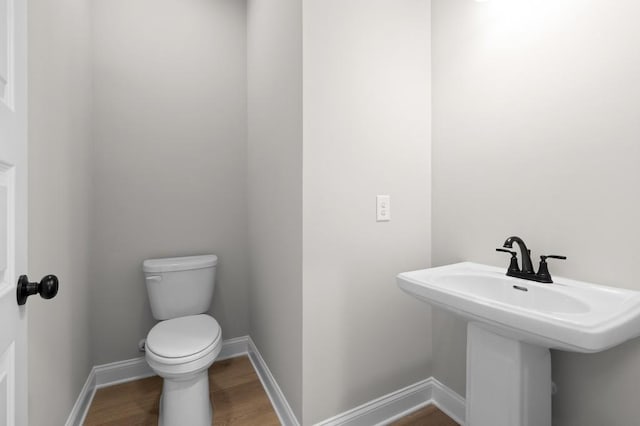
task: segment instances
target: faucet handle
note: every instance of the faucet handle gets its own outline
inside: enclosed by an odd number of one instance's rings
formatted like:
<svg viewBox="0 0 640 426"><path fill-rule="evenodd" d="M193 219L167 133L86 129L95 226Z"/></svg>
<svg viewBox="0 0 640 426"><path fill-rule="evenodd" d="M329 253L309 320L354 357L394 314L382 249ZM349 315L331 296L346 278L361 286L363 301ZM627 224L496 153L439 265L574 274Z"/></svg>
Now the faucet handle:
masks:
<svg viewBox="0 0 640 426"><path fill-rule="evenodd" d="M548 283L554 283L548 269L548 265L547 264L546 259L552 259L567 260L566 256L554 255L544 255L540 257L540 262L538 271L536 275L539 282Z"/></svg>
<svg viewBox="0 0 640 426"><path fill-rule="evenodd" d="M511 258L510 263L508 270L508 273L520 272L520 269L518 263L517 256L517 252L503 248L496 248L497 253L498 252L503 252L511 254Z"/></svg>
<svg viewBox="0 0 640 426"><path fill-rule="evenodd" d="M546 261L547 258L552 259L566 260L567 258L566 256L554 255L548 255L544 256L540 256L541 261Z"/></svg>

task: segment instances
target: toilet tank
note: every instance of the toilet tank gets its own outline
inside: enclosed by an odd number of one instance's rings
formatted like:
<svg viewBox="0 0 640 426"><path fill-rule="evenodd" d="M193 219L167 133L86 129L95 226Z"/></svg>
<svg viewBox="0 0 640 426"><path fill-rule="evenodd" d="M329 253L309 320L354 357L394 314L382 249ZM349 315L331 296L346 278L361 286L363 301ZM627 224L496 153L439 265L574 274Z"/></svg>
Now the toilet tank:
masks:
<svg viewBox="0 0 640 426"><path fill-rule="evenodd" d="M165 320L183 316L200 314L208 311L212 301L215 284L215 275L217 260L215 255L196 256L154 259L148 259L143 262L143 269L147 291L153 316L156 320Z"/></svg>

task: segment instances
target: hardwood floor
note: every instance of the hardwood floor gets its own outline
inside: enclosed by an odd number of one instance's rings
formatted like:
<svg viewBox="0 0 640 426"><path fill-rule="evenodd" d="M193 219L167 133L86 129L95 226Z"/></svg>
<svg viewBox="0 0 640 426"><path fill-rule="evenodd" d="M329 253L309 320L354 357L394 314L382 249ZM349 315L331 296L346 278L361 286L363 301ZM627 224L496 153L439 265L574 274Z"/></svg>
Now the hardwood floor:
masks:
<svg viewBox="0 0 640 426"><path fill-rule="evenodd" d="M211 400L214 406L214 426L276 426L280 424L277 416L248 357L244 356L216 362L209 370ZM162 385L162 380L158 376L99 389L92 402L84 426L153 426L157 425L158 406ZM428 406L394 423L393 426L455 426L458 425L434 406Z"/></svg>
<svg viewBox="0 0 640 426"><path fill-rule="evenodd" d="M250 426L254 425L275 426L280 425L278 418L247 356L245 356L216 362L210 369L209 373L211 398L214 406L214 422L216 426ZM109 425L146 426L157 425L158 405L162 387L162 378L152 377L97 390L85 422L85 426Z"/></svg>

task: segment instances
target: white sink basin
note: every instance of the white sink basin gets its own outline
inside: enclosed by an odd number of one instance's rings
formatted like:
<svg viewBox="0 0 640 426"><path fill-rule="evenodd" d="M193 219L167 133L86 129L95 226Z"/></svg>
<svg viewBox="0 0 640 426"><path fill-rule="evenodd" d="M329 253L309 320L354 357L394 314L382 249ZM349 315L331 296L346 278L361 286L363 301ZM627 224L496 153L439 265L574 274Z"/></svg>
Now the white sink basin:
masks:
<svg viewBox="0 0 640 426"><path fill-rule="evenodd" d="M598 352L640 335L640 292L597 285L556 277L553 284L545 284L505 276L505 269L467 262L399 274L397 278L400 288L417 298L452 311L469 319L485 323L496 328L499 333L515 339L551 348L580 352Z"/></svg>
<svg viewBox="0 0 640 426"><path fill-rule="evenodd" d="M436 268L402 273L397 276L398 286L407 293L430 304L444 308L470 320L467 327L467 357L466 426L551 426L551 360L549 348L580 352L599 352L640 335L640 292L597 285L556 277L553 284L544 284L505 276L506 269L466 262Z"/></svg>

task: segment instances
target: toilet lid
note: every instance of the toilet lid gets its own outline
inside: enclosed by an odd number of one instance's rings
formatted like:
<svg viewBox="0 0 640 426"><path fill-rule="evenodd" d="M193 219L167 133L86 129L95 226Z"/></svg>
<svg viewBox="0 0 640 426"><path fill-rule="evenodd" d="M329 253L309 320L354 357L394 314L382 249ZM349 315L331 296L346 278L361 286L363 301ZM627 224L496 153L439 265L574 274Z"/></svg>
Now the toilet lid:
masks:
<svg viewBox="0 0 640 426"><path fill-rule="evenodd" d="M190 356L202 351L209 347L219 339L221 335L221 329L214 317L204 314L181 317L160 322L152 328L147 337L146 342L146 346L150 351L159 356L169 358L178 358Z"/></svg>

